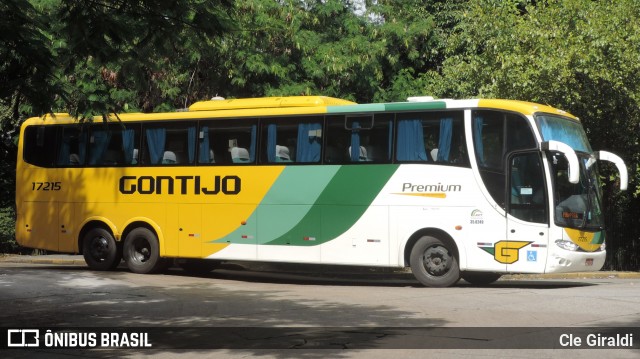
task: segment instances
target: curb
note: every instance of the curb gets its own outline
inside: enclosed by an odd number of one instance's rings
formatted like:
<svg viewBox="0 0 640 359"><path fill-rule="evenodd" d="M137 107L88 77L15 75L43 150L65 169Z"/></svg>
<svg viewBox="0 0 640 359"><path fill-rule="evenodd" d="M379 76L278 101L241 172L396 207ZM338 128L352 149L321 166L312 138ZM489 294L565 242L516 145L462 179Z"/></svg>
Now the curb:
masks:
<svg viewBox="0 0 640 359"><path fill-rule="evenodd" d="M72 255L44 255L40 256L18 255L0 255L0 262L19 263L44 264L67 265L87 265L82 256Z"/></svg>

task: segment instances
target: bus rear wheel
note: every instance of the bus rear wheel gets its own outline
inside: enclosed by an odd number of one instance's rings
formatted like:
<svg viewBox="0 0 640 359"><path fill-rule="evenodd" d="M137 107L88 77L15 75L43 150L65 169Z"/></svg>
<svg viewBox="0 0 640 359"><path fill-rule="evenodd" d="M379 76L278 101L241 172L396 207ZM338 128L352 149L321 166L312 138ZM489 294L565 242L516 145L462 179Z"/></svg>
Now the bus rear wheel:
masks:
<svg viewBox="0 0 640 359"><path fill-rule="evenodd" d="M498 280L503 274L498 273L488 272L480 272L466 271L461 274L462 279L469 283L473 285L478 285L482 286L484 285L488 285Z"/></svg>
<svg viewBox="0 0 640 359"><path fill-rule="evenodd" d="M415 244L412 249L410 256L410 264L412 272L418 281L424 285L430 287L447 287L456 283L460 278L460 272L457 259L450 245L437 238L429 236L422 236Z"/></svg>
<svg viewBox="0 0 640 359"><path fill-rule="evenodd" d="M159 246L158 240L155 234L150 230L144 227L140 227L132 230L126 237L124 241L124 251L123 255L129 269L135 273L145 274L156 273L165 268L165 260L160 257Z"/></svg>
<svg viewBox="0 0 640 359"><path fill-rule="evenodd" d="M118 266L122 258L122 253L113 236L109 231L103 228L97 227L89 230L84 236L82 242L82 250L85 261L90 269L101 271L113 270Z"/></svg>

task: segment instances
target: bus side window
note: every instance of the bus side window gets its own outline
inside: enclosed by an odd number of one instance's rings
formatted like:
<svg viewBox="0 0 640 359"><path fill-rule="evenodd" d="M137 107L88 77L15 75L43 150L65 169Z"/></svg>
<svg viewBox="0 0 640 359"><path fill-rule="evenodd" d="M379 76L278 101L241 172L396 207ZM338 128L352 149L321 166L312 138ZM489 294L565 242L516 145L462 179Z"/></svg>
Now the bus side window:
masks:
<svg viewBox="0 0 640 359"><path fill-rule="evenodd" d="M392 124L392 115L386 114L377 114L373 116L343 116L339 115L327 117L327 135L324 157L324 163L348 163L355 164L378 163L389 163L391 158Z"/></svg>
<svg viewBox="0 0 640 359"><path fill-rule="evenodd" d="M501 207L505 209L505 180L506 162L508 154L514 151L535 148L536 144L532 130L525 118L511 113L491 110L477 110L472 113L473 140L477 163L485 186L493 198Z"/></svg>
<svg viewBox="0 0 640 359"><path fill-rule="evenodd" d="M263 120L262 131L263 136L262 140L261 163L292 163L296 162L298 134L298 129L299 121L285 118L277 118L273 119Z"/></svg>
<svg viewBox="0 0 640 359"><path fill-rule="evenodd" d="M23 145L23 157L25 161L30 164L42 167L51 167L58 162L56 162L56 155L59 151L55 151L57 132L62 129L60 126L29 126L24 130Z"/></svg>
<svg viewBox="0 0 640 359"><path fill-rule="evenodd" d="M190 165L195 163L196 149L196 140L197 134L195 124L187 124L171 122L157 124L145 126L144 135L144 150L142 156L142 162L146 165Z"/></svg>
<svg viewBox="0 0 640 359"><path fill-rule="evenodd" d="M396 160L403 162L425 162L437 164L449 164L463 166L469 166L468 156L465 145L463 121L463 111L434 111L432 112L410 113L399 115L397 120L396 151Z"/></svg>
<svg viewBox="0 0 640 359"><path fill-rule="evenodd" d="M248 164L255 163L256 149L257 119L229 120L220 120L202 121L198 133L198 164L202 165L205 164L217 165L222 164Z"/></svg>
<svg viewBox="0 0 640 359"><path fill-rule="evenodd" d="M136 124L112 124L105 126L102 124L96 124L92 128L88 136L80 134L80 143L85 142L88 147L87 151L86 160L82 150L72 153L72 163L77 159L81 164L85 163L90 166L129 166L137 164L137 156L136 149L138 145L140 137L140 125Z"/></svg>
<svg viewBox="0 0 640 359"><path fill-rule="evenodd" d="M538 152L530 152L515 155L511 157L509 169L510 173L509 182L509 212L512 216L525 221L539 223L547 223L547 211L544 173L542 167L540 155Z"/></svg>
<svg viewBox="0 0 640 359"><path fill-rule="evenodd" d="M60 128L62 132L57 151L58 155L57 164L62 167L69 167L84 166L86 163L86 156L88 137L88 129L77 126L64 126Z"/></svg>

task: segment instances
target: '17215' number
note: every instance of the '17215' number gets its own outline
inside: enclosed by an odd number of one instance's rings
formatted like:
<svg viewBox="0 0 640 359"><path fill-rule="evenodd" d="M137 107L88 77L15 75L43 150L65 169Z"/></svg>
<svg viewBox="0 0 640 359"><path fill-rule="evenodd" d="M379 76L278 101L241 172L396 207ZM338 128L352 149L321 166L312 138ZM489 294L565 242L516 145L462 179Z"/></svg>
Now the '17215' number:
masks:
<svg viewBox="0 0 640 359"><path fill-rule="evenodd" d="M35 191L57 191L61 190L61 182L32 182L32 190Z"/></svg>

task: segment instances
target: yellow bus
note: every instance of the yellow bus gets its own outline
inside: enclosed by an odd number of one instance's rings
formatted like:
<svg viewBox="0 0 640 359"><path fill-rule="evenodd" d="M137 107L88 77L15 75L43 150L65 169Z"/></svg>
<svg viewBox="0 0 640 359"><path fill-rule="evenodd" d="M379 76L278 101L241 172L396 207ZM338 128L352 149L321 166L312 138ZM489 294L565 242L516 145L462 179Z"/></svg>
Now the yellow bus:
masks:
<svg viewBox="0 0 640 359"><path fill-rule="evenodd" d="M604 218L597 160L611 161L619 168L621 188L626 189L627 171L624 162L612 153L592 150L579 120L568 113L544 105L508 100L437 100L427 97L412 97L405 102L361 104L322 95L202 101L183 111L150 114L130 113L80 124L65 113L26 120L21 128L17 165L16 196L17 213L16 236L21 246L65 253L82 253L91 270L112 270L124 259L131 272L154 274L176 260L186 271L211 271L222 261L239 260L411 268L417 280L427 286L451 286L461 278L475 284L489 284L505 273L543 273L599 270L605 262Z"/></svg>

